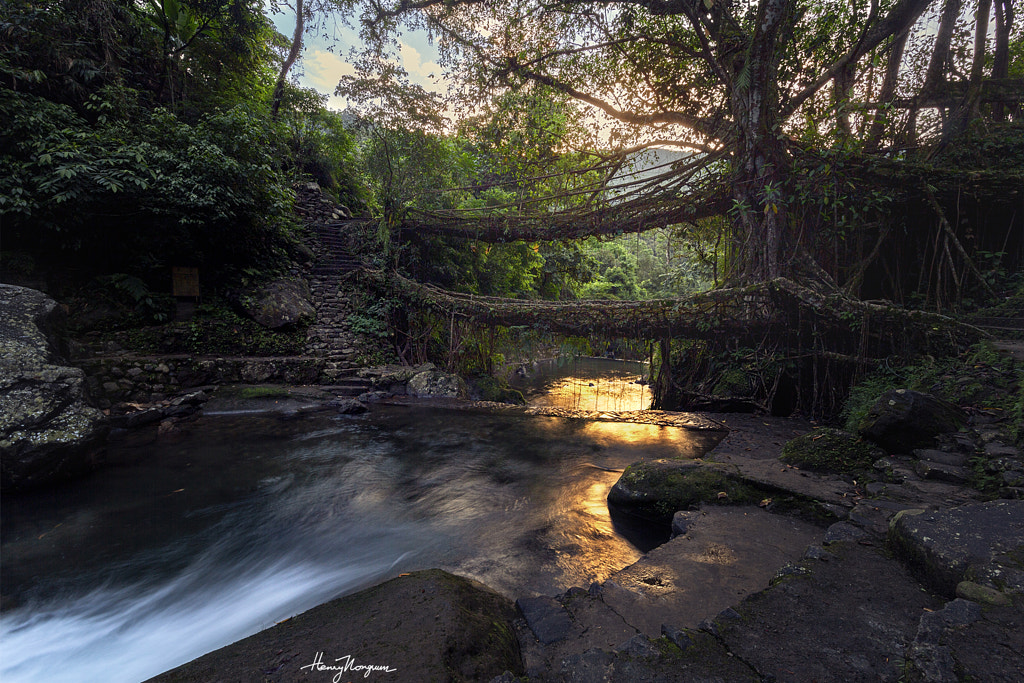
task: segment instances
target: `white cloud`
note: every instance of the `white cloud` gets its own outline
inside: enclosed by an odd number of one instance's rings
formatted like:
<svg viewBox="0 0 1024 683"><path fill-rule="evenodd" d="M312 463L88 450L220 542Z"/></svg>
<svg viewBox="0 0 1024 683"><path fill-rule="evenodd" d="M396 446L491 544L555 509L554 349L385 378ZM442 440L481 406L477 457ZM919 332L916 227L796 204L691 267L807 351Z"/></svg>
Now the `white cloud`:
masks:
<svg viewBox="0 0 1024 683"><path fill-rule="evenodd" d="M314 49L306 52L302 60L303 76L302 80L303 84L313 87L320 92L332 95L342 76L356 74L353 66L334 53L321 49Z"/></svg>
<svg viewBox="0 0 1024 683"><path fill-rule="evenodd" d="M400 49L402 64L409 74L412 82L417 83L429 89L433 89L436 81L441 72L441 67L434 61L425 61L420 51L403 40L400 44Z"/></svg>

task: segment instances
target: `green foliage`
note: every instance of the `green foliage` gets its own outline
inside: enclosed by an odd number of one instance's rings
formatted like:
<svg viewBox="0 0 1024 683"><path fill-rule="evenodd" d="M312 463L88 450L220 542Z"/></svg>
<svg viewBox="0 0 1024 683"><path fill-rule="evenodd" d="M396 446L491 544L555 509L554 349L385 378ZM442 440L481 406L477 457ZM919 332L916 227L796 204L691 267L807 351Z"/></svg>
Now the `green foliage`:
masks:
<svg viewBox="0 0 1024 683"><path fill-rule="evenodd" d="M386 299L378 299L366 307L361 308L349 314L347 320L350 330L355 333L379 339L387 339L390 335L389 319L397 302Z"/></svg>
<svg viewBox="0 0 1024 683"><path fill-rule="evenodd" d="M287 132L286 148L288 153L288 164L294 175L315 180L320 186L356 212L364 212L373 202L369 179L360 163L358 145L354 135L345 127L341 114L325 109L327 98L313 90L287 86L283 93L280 119Z"/></svg>
<svg viewBox="0 0 1024 683"><path fill-rule="evenodd" d="M1020 411L1021 389L1024 378L1024 369L1014 367L1013 359L998 352L989 342L982 342L974 345L961 355L942 358L925 357L916 362L898 365L894 362L887 362L853 386L841 415L847 431L855 431L876 399L885 391L902 388L929 393L960 406L990 411L998 417L1009 417ZM1010 427L1020 434L1020 426Z"/></svg>
<svg viewBox="0 0 1024 683"><path fill-rule="evenodd" d="M119 294L121 299L127 299L138 314L149 320L157 322L164 322L169 318L174 304L172 299L165 295L161 296L153 293L145 283L137 277L121 273L116 273L100 279L103 283Z"/></svg>
<svg viewBox="0 0 1024 683"><path fill-rule="evenodd" d="M301 328L283 331L268 330L252 320L241 316L219 300L213 299L198 307L195 318L186 322L176 322L158 327L139 328L115 334L114 338L126 348L133 351L148 353L180 353L200 355L227 355L280 356L300 355L305 347L306 331Z"/></svg>
<svg viewBox="0 0 1024 683"><path fill-rule="evenodd" d="M0 215L9 226L4 235L17 244L57 250L82 250L81 255L116 268L145 254L154 259L186 258L201 262L205 255L227 262L255 260L261 255L270 256L285 224L290 197L274 164L274 137L259 113L241 106L206 117L194 127L181 122L167 110L144 110L133 103L135 92L110 87L90 100L99 114L92 125L68 107L32 95L0 90L0 116L11 123L0 136Z"/></svg>

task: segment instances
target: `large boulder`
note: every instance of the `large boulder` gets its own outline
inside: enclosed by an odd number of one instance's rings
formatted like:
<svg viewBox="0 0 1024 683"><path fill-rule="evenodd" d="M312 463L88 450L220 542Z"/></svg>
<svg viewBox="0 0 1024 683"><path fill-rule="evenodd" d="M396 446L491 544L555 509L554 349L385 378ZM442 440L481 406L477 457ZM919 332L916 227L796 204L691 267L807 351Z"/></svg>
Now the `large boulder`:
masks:
<svg viewBox="0 0 1024 683"><path fill-rule="evenodd" d="M149 683L232 681L267 681L313 683L333 681L489 681L510 671L513 681L524 669L514 629L515 609L511 601L479 583L435 569L405 574L372 588L322 604L263 631L151 679Z"/></svg>
<svg viewBox="0 0 1024 683"><path fill-rule="evenodd" d="M270 329L274 329L302 322L312 322L316 316L316 310L312 302L312 295L306 282L296 279L279 279L241 296L239 302L247 314L260 325Z"/></svg>
<svg viewBox="0 0 1024 683"><path fill-rule="evenodd" d="M60 356L58 333L63 315L56 302L39 291L0 284L0 487L7 490L40 485L88 471L95 463L108 429L104 415L86 403L84 394L85 378L82 370L64 365Z"/></svg>
<svg viewBox="0 0 1024 683"><path fill-rule="evenodd" d="M967 421L966 415L956 406L928 394L902 389L897 389L885 393L876 400L858 427L860 435L875 442L891 453L910 453L916 448L929 448L935 446L935 437L940 434L958 431Z"/></svg>
<svg viewBox="0 0 1024 683"><path fill-rule="evenodd" d="M464 398L467 394L467 388L463 379L457 375L435 370L427 370L417 374L408 381L407 392L410 396L421 397L448 398Z"/></svg>
<svg viewBox="0 0 1024 683"><path fill-rule="evenodd" d="M608 493L609 507L616 511L668 525L677 511L696 509L703 503L743 504L756 503L760 500L760 493L744 483L734 480L720 471L691 461L681 460L653 460L634 463L627 467Z"/></svg>

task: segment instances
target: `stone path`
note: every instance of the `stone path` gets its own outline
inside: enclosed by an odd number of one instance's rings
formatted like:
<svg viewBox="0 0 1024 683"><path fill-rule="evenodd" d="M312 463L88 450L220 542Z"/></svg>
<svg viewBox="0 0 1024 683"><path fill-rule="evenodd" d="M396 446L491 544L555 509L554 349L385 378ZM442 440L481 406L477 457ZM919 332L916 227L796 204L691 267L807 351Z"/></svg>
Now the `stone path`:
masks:
<svg viewBox="0 0 1024 683"><path fill-rule="evenodd" d="M348 251L344 234L349 218L347 210L323 195L314 183L298 188L296 204L308 228L307 245L313 252L316 259L310 275L310 287L317 314L315 323L307 330L306 354L326 359L320 378L323 383L335 383L340 394L354 396L366 390L369 386L355 377L355 372L360 366L357 340L349 325L349 317L353 310L351 298L345 287L347 277L362 264Z"/></svg>
<svg viewBox="0 0 1024 683"><path fill-rule="evenodd" d="M785 441L813 426L798 420L715 414L700 416L733 430L705 459L706 465L781 494L817 499L836 520L827 529L756 508L706 506L698 513L681 513L686 531L599 585L520 603L519 634L528 675L540 681L708 681L713 680L838 681L958 681L961 674L988 681L1019 681L1024 673L1024 499L979 503L977 492L958 484L926 478L909 463L895 462L894 475L902 483L874 486L841 477L802 472L777 460ZM964 578L1008 587L1005 594ZM890 547L902 548L903 564L890 554ZM541 623L543 638L533 631Z"/></svg>

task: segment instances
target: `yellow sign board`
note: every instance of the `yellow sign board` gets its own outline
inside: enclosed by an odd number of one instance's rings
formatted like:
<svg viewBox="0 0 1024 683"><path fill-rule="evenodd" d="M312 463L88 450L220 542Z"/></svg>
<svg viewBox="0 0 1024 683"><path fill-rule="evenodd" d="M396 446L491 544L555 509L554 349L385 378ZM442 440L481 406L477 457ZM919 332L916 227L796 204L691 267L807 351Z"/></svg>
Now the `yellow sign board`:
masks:
<svg viewBox="0 0 1024 683"><path fill-rule="evenodd" d="M172 267L172 292L174 297L199 297L200 293L198 268L192 267Z"/></svg>

